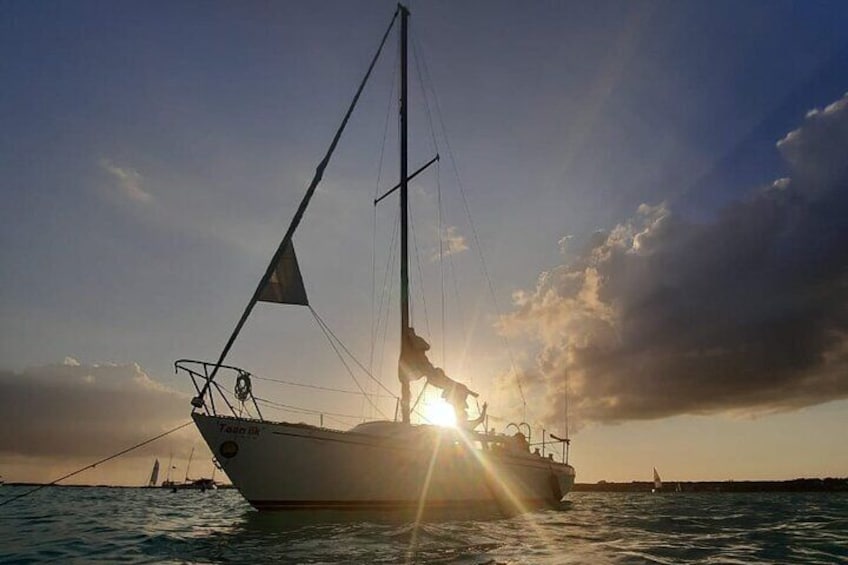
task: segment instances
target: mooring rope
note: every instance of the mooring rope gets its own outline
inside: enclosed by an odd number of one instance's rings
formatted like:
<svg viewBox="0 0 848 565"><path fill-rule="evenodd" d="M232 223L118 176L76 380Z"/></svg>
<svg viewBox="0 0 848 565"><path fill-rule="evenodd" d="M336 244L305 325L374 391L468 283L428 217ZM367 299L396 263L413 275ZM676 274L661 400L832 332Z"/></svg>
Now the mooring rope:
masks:
<svg viewBox="0 0 848 565"><path fill-rule="evenodd" d="M61 481L116 458L155 441L188 426L194 422L188 421L170 430L121 451L54 480L49 483L40 485L26 492L7 499L0 502L1 507L15 500L22 498L48 486L52 486Z"/></svg>

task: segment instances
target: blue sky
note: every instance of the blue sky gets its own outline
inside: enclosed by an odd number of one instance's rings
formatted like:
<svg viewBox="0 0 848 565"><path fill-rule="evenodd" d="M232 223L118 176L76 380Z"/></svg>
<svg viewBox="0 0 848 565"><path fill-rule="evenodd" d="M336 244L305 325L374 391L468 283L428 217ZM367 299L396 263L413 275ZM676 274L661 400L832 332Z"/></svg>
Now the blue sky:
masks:
<svg viewBox="0 0 848 565"><path fill-rule="evenodd" d="M0 210L0 368L14 375L72 357L84 364L137 364L154 380L184 392L187 384L173 377L171 365L178 357L215 358L285 229L395 6L390 2L275 2L217 3L5 2L0 9L0 122L0 188L5 203ZM794 171L775 143L805 123L807 111L837 102L848 90L848 6L841 2L418 2L411 4L415 43L426 64L502 312L511 313L513 291L532 293L540 274L579 259L596 231L609 232L635 218L640 205L665 205L681 222L719 226L723 211ZM389 125L383 170L378 167L396 49L392 41L294 242L313 303L339 335L367 358L371 303L371 200L379 176L382 189L396 182L395 127ZM351 388L306 313L261 304L230 358L257 373ZM455 255L462 298L447 309L451 324L444 366L494 397L500 394L492 384L511 363L495 331L496 314L472 251ZM446 223L473 244L456 191L453 165L444 158L439 174L422 177L412 201L418 211L432 212L437 185L446 190ZM732 426L746 406L717 404L704 413L701 405L665 413L682 438L708 426ZM438 345L438 273L425 256L438 244L433 219L418 217L431 341ZM419 103L412 115L412 167L433 156L427 118ZM515 337L515 356L529 374L538 371L540 340L526 333ZM614 445L629 418L619 424L584 423L585 444ZM588 479L635 479L586 447ZM802 420L836 430L844 400ZM811 468L810 475L847 468L843 447L841 460ZM823 402L818 396L803 407L780 405L798 418ZM380 235L390 234L392 208L379 210ZM331 400L338 411L355 410L343 400ZM421 102L417 78L413 78L413 103ZM844 386L833 388L832 400L844 399ZM751 401L750 414L760 414L764 405ZM631 464L650 469L652 462L638 459ZM696 476L681 460L681 475ZM564 255L558 242L572 235ZM441 132L439 150L448 157Z"/></svg>

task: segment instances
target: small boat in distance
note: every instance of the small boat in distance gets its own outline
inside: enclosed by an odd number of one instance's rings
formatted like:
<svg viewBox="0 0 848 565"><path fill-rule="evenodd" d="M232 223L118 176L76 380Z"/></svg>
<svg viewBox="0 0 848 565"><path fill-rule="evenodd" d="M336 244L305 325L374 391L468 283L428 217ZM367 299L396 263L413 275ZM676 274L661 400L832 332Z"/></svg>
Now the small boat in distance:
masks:
<svg viewBox="0 0 848 565"><path fill-rule="evenodd" d="M212 490L217 490L217 485L214 479L215 469L213 465L213 472L211 478L190 479L189 474L195 448L192 448L187 465L185 477L183 482L178 482L168 479L164 481L161 486L175 492L179 490L199 490L203 491Z"/></svg>
<svg viewBox="0 0 848 565"><path fill-rule="evenodd" d="M663 487L661 478L656 468L653 468L653 487L651 492L654 493L659 492Z"/></svg>
<svg viewBox="0 0 848 565"><path fill-rule="evenodd" d="M198 490L202 491L213 490L217 490L218 487L213 478L198 478L200 479L191 480L181 483L172 483L166 486L163 482L163 487L170 488L174 492L181 490Z"/></svg>
<svg viewBox="0 0 848 565"><path fill-rule="evenodd" d="M486 402L469 415L478 394L463 383L453 379L428 359L429 344L416 332L411 315L409 213L408 182L440 159L438 155L412 173L408 171L407 138L408 127L407 64L409 9L399 4L365 75L284 236L216 363L183 359L175 363L176 370L189 375L197 393L192 400L192 418L208 446L237 489L257 510L411 512L419 517L426 511L483 515L513 515L541 507L556 507L573 486L576 471L568 462L568 439L543 432L541 441L532 442L529 423L508 424L519 430L510 436L487 427ZM399 198L399 259L393 263L399 268L398 375L400 395L387 388L360 363L313 309L307 295L293 243L294 236L394 24L400 23L399 124L400 177L398 183L374 201L374 205L396 192ZM346 368L350 358L396 401L394 419L365 421L347 430L324 427L322 413L320 426L265 419L259 407L275 404L253 394L251 373L223 362L257 302L281 304L308 308ZM452 416L450 425L412 422L411 417L418 404L409 385L424 378L424 387L438 390ZM561 445L562 454L552 452L552 445ZM349 287L349 281L339 278L337 283ZM365 400L372 400L360 386Z"/></svg>

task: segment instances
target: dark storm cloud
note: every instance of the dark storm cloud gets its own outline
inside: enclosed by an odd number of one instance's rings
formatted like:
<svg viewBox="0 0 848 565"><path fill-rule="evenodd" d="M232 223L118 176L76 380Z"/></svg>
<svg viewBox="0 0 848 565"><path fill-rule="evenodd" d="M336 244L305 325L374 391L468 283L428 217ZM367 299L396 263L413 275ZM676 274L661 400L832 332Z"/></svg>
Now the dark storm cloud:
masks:
<svg viewBox="0 0 848 565"><path fill-rule="evenodd" d="M100 457L133 445L188 420L189 406L187 397L154 381L135 364L119 365L112 364L81 365L69 357L64 364L29 368L20 373L0 370L0 413L9 427L0 437L0 454L5 457L34 457L58 460L64 457Z"/></svg>
<svg viewBox="0 0 848 565"><path fill-rule="evenodd" d="M529 387L538 397L552 398L549 417L561 413L562 391L567 374L573 411L579 419L602 421L657 418L679 414L729 411L758 412L794 409L848 396L848 95L823 110L809 112L802 126L777 143L792 172L748 198L726 207L710 223L694 223L675 215L666 205L641 205L633 218L605 234L596 234L583 253L540 276L535 290L515 294L515 311L501 319L502 331L532 337L542 345Z"/></svg>

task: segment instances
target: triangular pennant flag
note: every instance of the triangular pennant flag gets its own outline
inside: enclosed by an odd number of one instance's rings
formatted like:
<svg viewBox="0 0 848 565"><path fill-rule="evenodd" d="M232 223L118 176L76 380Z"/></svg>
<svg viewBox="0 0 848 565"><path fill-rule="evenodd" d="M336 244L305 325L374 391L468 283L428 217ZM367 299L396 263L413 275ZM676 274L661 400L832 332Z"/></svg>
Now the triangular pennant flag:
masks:
<svg viewBox="0 0 848 565"><path fill-rule="evenodd" d="M277 264L274 268L270 277L261 290L258 297L258 301L291 304L308 305L308 301L302 278L293 247L291 241L287 241Z"/></svg>

